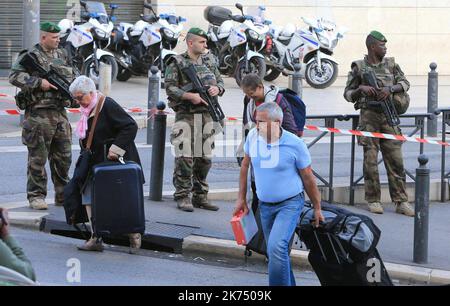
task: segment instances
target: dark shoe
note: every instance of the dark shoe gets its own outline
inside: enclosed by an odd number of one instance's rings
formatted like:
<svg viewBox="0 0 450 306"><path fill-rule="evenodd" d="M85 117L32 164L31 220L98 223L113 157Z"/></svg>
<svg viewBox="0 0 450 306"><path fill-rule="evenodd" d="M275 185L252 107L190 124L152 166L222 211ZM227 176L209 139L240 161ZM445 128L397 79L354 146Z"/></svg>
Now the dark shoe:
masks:
<svg viewBox="0 0 450 306"><path fill-rule="evenodd" d="M195 208L206 209L206 210L217 211L219 210L219 207L211 203L206 199L208 198L203 196L201 197L195 197L195 195L192 199L192 203Z"/></svg>
<svg viewBox="0 0 450 306"><path fill-rule="evenodd" d="M136 254L137 250L141 248L141 234L139 233L130 233L132 234L128 234L130 244L130 248L129 253L132 254Z"/></svg>
<svg viewBox="0 0 450 306"><path fill-rule="evenodd" d="M100 240L102 239L92 238L87 241L86 241L84 245L78 246L77 248L82 251L88 251L103 252L104 247L102 241Z"/></svg>
<svg viewBox="0 0 450 306"><path fill-rule="evenodd" d="M194 211L194 207L193 207L189 198L188 197L184 197L186 198L183 198L176 200L178 209L179 209L183 211L189 212L193 212Z"/></svg>

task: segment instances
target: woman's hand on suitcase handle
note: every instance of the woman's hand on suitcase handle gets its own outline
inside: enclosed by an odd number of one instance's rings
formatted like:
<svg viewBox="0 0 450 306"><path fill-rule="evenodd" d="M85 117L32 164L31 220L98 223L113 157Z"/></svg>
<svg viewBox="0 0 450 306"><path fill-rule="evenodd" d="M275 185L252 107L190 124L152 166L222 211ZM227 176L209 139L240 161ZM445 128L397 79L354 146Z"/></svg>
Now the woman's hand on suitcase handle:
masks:
<svg viewBox="0 0 450 306"><path fill-rule="evenodd" d="M107 158L108 158L108 160L116 161L118 160L120 156L119 155L115 153L110 150L109 150Z"/></svg>
<svg viewBox="0 0 450 306"><path fill-rule="evenodd" d="M235 211L234 209L233 216L239 215L238 214L242 212L243 212L244 215L248 214L249 210L245 199L237 199L236 204Z"/></svg>

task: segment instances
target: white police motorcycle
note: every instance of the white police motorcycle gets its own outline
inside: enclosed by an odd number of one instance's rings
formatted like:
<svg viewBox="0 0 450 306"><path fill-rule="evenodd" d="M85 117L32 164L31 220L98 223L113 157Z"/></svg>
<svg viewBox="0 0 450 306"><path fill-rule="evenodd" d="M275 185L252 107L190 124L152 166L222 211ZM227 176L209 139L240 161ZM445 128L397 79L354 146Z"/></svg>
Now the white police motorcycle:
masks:
<svg viewBox="0 0 450 306"><path fill-rule="evenodd" d="M219 63L219 69L222 74L234 77L239 86L245 74L254 73L264 77L266 69L266 65L264 57L261 52L265 44L266 35L269 31L269 24L272 22L265 20L259 20L253 16L244 14L242 5L237 2L236 7L241 11L242 15L233 15L229 18L238 24L232 27L225 43L220 50L218 55ZM213 20L213 15L207 18Z"/></svg>
<svg viewBox="0 0 450 306"><path fill-rule="evenodd" d="M308 30L297 30L295 26L291 24L282 27L272 26L270 31L273 42L272 49L265 54L269 68L265 77L265 81L271 81L275 79L282 73L285 75L290 75L294 73L294 64L301 64L301 73L304 75L307 82L311 87L320 89L325 88L333 84L337 77L338 73L338 62L332 57L334 48L336 47L339 40L343 38L346 29L337 30L335 23L326 20L322 18L316 20L301 18L308 26Z"/></svg>
<svg viewBox="0 0 450 306"><path fill-rule="evenodd" d="M129 23L120 23L115 32L114 40L111 48L114 52L117 61L119 65L119 72L116 78L120 81L126 81L133 75L140 76L147 75L150 67L154 65L159 67L162 72L164 72L165 65L170 57L178 54L173 51L177 45L183 27L182 23L187 20L180 16L176 16L171 6L159 5L160 10L165 10L169 12L156 15L151 4L144 3L144 7L150 9L151 13L148 15L141 15L141 19L133 25Z"/></svg>
<svg viewBox="0 0 450 306"><path fill-rule="evenodd" d="M91 78L98 84L100 63L101 62L111 65L111 80L114 81L117 75L118 67L113 54L105 50L109 46L113 27L114 11L119 6L112 4L110 5L111 13L109 18L103 3L95 1L79 1L83 10L80 14L81 22L75 24L71 19L62 19L59 23L61 30L61 39L60 46L64 47L68 52L70 58L72 59L73 67L83 74Z"/></svg>

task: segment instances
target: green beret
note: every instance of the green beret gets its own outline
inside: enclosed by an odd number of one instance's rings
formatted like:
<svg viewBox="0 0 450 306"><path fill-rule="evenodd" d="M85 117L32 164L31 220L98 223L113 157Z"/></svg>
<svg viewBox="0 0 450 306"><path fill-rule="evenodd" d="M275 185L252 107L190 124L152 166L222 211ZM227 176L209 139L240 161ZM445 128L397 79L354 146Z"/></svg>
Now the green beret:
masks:
<svg viewBox="0 0 450 306"><path fill-rule="evenodd" d="M61 30L61 28L56 24L52 22L44 22L40 24L40 30L44 32L53 33L59 33Z"/></svg>
<svg viewBox="0 0 450 306"><path fill-rule="evenodd" d="M192 28L187 32L195 35L200 36L206 39L208 39L208 36L206 32L199 28L195 27Z"/></svg>
<svg viewBox="0 0 450 306"><path fill-rule="evenodd" d="M369 35L371 36L377 40L381 41L382 42L387 42L387 40L383 34L377 31L371 31Z"/></svg>

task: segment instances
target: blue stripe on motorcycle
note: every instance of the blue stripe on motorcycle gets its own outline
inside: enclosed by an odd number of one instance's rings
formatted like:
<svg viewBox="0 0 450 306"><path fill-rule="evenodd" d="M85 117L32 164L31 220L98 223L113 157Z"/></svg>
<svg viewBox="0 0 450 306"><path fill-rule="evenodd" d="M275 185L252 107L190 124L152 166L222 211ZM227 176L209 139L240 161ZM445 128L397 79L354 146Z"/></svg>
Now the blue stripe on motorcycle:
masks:
<svg viewBox="0 0 450 306"><path fill-rule="evenodd" d="M157 37L155 38L160 39L160 36L153 32L151 32L152 36Z"/></svg>
<svg viewBox="0 0 450 306"><path fill-rule="evenodd" d="M300 36L309 42L316 46L320 46L319 45L318 43L311 40L303 36Z"/></svg>

